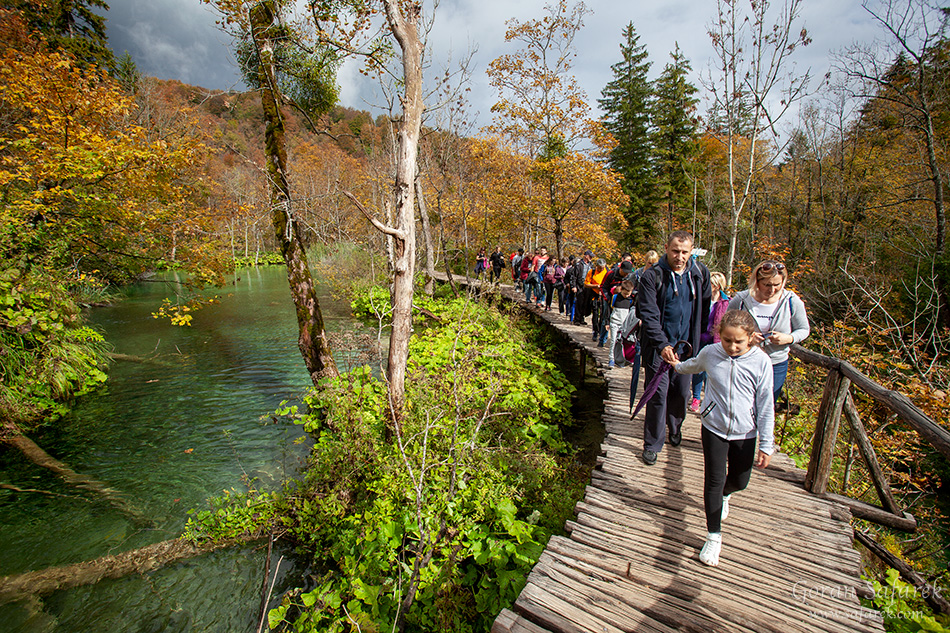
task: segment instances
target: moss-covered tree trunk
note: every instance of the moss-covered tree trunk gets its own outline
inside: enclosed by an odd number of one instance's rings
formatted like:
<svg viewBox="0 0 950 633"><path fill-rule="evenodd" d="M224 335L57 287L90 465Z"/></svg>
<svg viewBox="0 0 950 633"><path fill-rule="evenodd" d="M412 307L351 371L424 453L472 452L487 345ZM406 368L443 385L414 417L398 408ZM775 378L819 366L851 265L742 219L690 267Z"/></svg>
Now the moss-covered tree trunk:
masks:
<svg viewBox="0 0 950 633"><path fill-rule="evenodd" d="M315 288L300 233L299 225L294 219L291 204L290 188L288 182L284 124L280 106L276 76L272 30L277 28L272 2L258 3L250 12L251 34L259 56L261 101L266 122L265 137L265 151L272 212L272 221L278 245L286 265L290 290L294 301L299 332L298 345L314 385L322 378L337 375L337 370L331 353Z"/></svg>

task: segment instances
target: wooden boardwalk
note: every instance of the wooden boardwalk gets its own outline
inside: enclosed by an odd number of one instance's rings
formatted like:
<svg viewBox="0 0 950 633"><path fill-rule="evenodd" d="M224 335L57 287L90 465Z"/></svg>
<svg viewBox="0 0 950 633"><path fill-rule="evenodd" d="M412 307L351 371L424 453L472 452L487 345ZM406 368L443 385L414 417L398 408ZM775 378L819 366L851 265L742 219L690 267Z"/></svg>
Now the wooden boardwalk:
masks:
<svg viewBox="0 0 950 633"><path fill-rule="evenodd" d="M648 467L641 461L643 413L630 420L629 396L630 368L607 369L607 350L592 343L590 326L574 326L554 309L539 315L566 335L573 345L590 353L607 380L609 394L604 413L606 437L584 499L576 505L576 519L567 524L568 537L552 537L512 609L503 611L494 622L493 633L590 632L766 632L785 633L861 631L884 631L879 613L860 607L859 595L867 595L859 554L852 546L851 513L844 507L811 495L803 487L804 474L787 456L776 453L768 470L756 470L748 488L732 497L729 516L723 526L723 546L719 567L707 567L697 558L706 536L703 506L703 465L698 415L688 414L680 447L665 446L656 464ZM519 296L508 286L502 292L517 303Z"/></svg>

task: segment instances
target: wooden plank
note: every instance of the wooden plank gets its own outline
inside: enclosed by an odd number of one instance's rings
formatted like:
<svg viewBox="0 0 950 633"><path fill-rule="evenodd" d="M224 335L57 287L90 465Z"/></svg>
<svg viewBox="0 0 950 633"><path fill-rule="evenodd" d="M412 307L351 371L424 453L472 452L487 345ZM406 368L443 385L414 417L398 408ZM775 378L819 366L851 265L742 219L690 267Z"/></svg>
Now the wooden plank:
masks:
<svg viewBox="0 0 950 633"><path fill-rule="evenodd" d="M637 607L617 600L610 594L592 588L560 573L551 565L556 564L550 556L539 561L535 567L538 576L533 583L561 597L570 604L581 607L587 613L609 626L622 630L634 630L652 633L675 633L678 629L657 621Z"/></svg>
<svg viewBox="0 0 950 633"><path fill-rule="evenodd" d="M626 572L621 565L605 565L605 561L600 555L593 561L573 556L551 552L551 557L557 560L563 567L576 569L574 582L589 585L595 590L611 594L623 601L635 604L653 618L675 627L680 624L679 613L688 614L690 623L697 623L698 627L687 625L680 630L696 628L704 632L720 630L785 633L803 633L810 630L771 615L759 599L750 599L750 594L739 589L732 592L712 592L702 583L674 574L656 570L654 574L640 573L628 565ZM735 589L729 585L722 584L719 589ZM663 583L654 581L659 575Z"/></svg>
<svg viewBox="0 0 950 633"><path fill-rule="evenodd" d="M819 565L814 561L818 554L817 546L813 551L801 548L801 543L807 543L813 540L817 533L798 531L799 538L780 538L781 524L777 522L767 533L775 535L776 541L760 545L755 532L737 530L737 534L729 533L727 543L739 543L745 548L757 552L754 556L748 554L750 564L759 565L771 562L785 566L794 566L806 572L828 577L836 581L859 584L860 557L850 544L850 539L843 539L838 545L841 555L837 557L830 556ZM688 547L697 553L705 538L705 529L699 528L687 532L679 520L662 520L657 518L652 521L645 521L638 527L636 543L650 543L662 548L664 542L669 543L669 549L683 555L684 547ZM613 517L585 513L578 516L575 524L603 530L608 534L618 535L619 545L631 542L627 536L634 529ZM739 558L735 548L730 548L733 553L729 556ZM800 551L805 558L799 560L795 551ZM571 538L578 538L575 527ZM834 551L828 547L827 551L830 555ZM787 545L784 550L776 545Z"/></svg>
<svg viewBox="0 0 950 633"><path fill-rule="evenodd" d="M807 557L808 550L801 551L806 558L799 558L791 552L772 549L768 543L757 545L752 541L744 541L745 549L730 546L734 541L731 535L726 538L721 561L741 565L754 575L762 574L761 569L781 568L789 572L794 571L803 578L819 579L826 584L854 586L860 582L854 574L859 565L849 565L845 559L835 563L817 564L812 557ZM649 550L653 558L663 551L678 557L698 561L699 550L705 539L705 534L676 531L666 525L659 534L652 534L645 530L641 530L636 541L631 541L629 537L630 531L627 527L593 515L581 515L571 533L571 540L582 540L581 533L598 534L601 542L607 544L612 548L622 548L627 551L633 546ZM771 577L767 574L759 579L767 583ZM637 559L643 559L642 550Z"/></svg>
<svg viewBox="0 0 950 633"><path fill-rule="evenodd" d="M845 417L851 430L852 435L867 466L873 483L885 509L902 518L903 512L893 496L889 483L881 468L868 435L851 396L849 392L844 405Z"/></svg>
<svg viewBox="0 0 950 633"><path fill-rule="evenodd" d="M490 633L551 633L550 631L539 626L519 615L507 609L503 609L494 622Z"/></svg>
<svg viewBox="0 0 950 633"><path fill-rule="evenodd" d="M549 558L544 561L543 573L567 586L583 588L583 593L600 596L599 608L606 613L603 618L620 626L641 629L647 626L659 631L681 631L689 633L707 633L722 622L698 603L660 592L648 590L615 576L611 576L598 569L589 567L583 572L561 560ZM740 633L755 633L755 629L742 627L733 629Z"/></svg>
<svg viewBox="0 0 950 633"><path fill-rule="evenodd" d="M698 492L691 495L676 493L665 494L663 489L649 481L636 482L629 479L622 478L608 471L593 471L592 476L592 486L602 488L620 496L644 504L650 504L667 509L685 511L688 507L702 513L702 493ZM850 534L849 528L842 526L840 521L832 518L830 511L830 505L818 498L805 497L798 501L792 501L793 497L776 493L774 497L788 504L784 507L763 501L760 512L768 516L777 516L792 522L802 522L812 525L817 524L833 532ZM746 491L737 494L745 495Z"/></svg>
<svg viewBox="0 0 950 633"><path fill-rule="evenodd" d="M561 591L567 588L556 588L557 594L544 589L536 583L529 581L522 591L515 603L514 610L528 619L547 629L561 633L588 633L595 631L602 633L622 633L622 630L606 623L561 597ZM533 571L531 576L536 576Z"/></svg>
<svg viewBox="0 0 950 633"><path fill-rule="evenodd" d="M771 491L760 482L754 482L745 490L737 493L737 508L756 507L756 516L778 516L793 522L814 523L816 514L820 523L835 532L851 534L846 527L840 525L840 521L832 520L831 507L827 500L817 497L806 496L794 490L787 490L777 486ZM606 466L601 470L592 472L592 485L599 486L601 481L611 482L611 490L627 491L643 503L652 503L653 498L666 496L683 501L685 507L693 507L703 513L703 492L700 484L696 483L692 490L665 490L658 481L647 479L638 479L617 471L614 467ZM842 510L834 516L839 516L848 514ZM669 507L669 504L657 501L658 504Z"/></svg>
<svg viewBox="0 0 950 633"><path fill-rule="evenodd" d="M774 610L790 620L807 619L813 610L828 613L829 617L820 619L813 629L836 633L842 631L842 621L855 630L881 631L880 627L872 623L869 628L850 626L849 615L861 608L856 599L849 602L838 599L834 592L845 591L852 596L858 595L847 581L854 581L853 577L841 576L834 578L814 574L812 568L758 561L749 565L733 559L717 568L707 567L694 558L687 558L678 552L670 551L669 544L661 539L657 550L651 551L647 542L635 550L607 537L602 529L585 530L585 526L577 526L571 538L571 543L581 543L602 551L603 555L624 555L628 557L632 576L648 577L665 571L675 577L676 581L692 579L705 583L706 589L721 595L743 590L766 610ZM813 591L811 596L820 600L810 602L797 600L796 587L829 588L822 591ZM700 542L698 538L694 550L698 553Z"/></svg>
<svg viewBox="0 0 950 633"><path fill-rule="evenodd" d="M763 583L725 570L707 568L702 565L683 565L683 559L669 562L661 558L656 565L634 565L630 558L624 558L621 552L607 552L569 539L552 539L545 554L581 566L582 571L588 565L595 570L627 579L632 583L693 601L705 601L719 606L722 601L731 606L735 603L760 612L756 620L762 628L770 629L775 628L783 632L812 631L819 627L803 625L812 617L807 597L796 593L795 585L785 576L772 576L772 582ZM865 619L879 623L881 615L869 609ZM854 600L837 607L848 610L861 606ZM834 633L838 633L840 627L836 624L826 627ZM879 632L880 626L871 625L870 630ZM724 630L721 626L711 630ZM710 583L712 577L717 581Z"/></svg>
<svg viewBox="0 0 950 633"><path fill-rule="evenodd" d="M757 544L761 539L761 532L767 532L770 536L770 548L793 552L799 550L802 542L807 541L811 543L809 547L809 558L816 562L832 565L841 560L841 543L832 543L820 537L824 535L816 530L792 529L782 530L780 520L769 523L762 523L751 528L747 522L742 522L741 529L731 530L731 524L724 525L724 531L728 532L729 543L744 547ZM684 521L675 518L655 516L636 517L633 512L625 512L621 509L598 504L596 500L578 503L578 522L582 513L613 521L633 529L639 528L688 531L704 537L705 531L705 519ZM856 555L850 562L856 566L852 570L850 565L841 569L857 571L857 563L860 557ZM850 548L850 538L841 540Z"/></svg>

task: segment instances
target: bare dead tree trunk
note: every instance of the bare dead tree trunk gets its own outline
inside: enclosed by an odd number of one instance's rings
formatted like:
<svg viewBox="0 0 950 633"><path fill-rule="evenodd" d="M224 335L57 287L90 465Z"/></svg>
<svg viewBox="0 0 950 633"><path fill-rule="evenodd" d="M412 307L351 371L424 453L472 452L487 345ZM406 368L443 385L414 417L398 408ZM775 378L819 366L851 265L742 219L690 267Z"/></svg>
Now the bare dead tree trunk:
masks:
<svg viewBox="0 0 950 633"><path fill-rule="evenodd" d="M408 4L393 0L384 0L387 22L402 51L404 93L402 97L403 113L399 128L394 199L395 230L389 233L393 237L394 247L393 317L387 376L389 381L389 395L394 418L398 420L402 413L405 391L405 381L412 321L412 304L415 257L415 217L414 184L417 171L417 154L423 107L422 92L422 58L423 48L418 29L418 23L421 16L421 2Z"/></svg>
<svg viewBox="0 0 950 633"><path fill-rule="evenodd" d="M253 7L250 12L251 34L260 59L261 101L266 121L265 136L265 152L270 191L271 214L276 238L287 268L289 288L294 301L299 332L297 344L315 386L322 378L336 376L338 372L331 353L317 296L298 224L292 215L290 190L287 174L287 160L284 125L276 79L272 30L275 26L275 14L272 2L261 2Z"/></svg>
<svg viewBox="0 0 950 633"><path fill-rule="evenodd" d="M423 188L421 182L421 176L417 176L415 184L421 222L424 240L426 264L426 279L424 289L425 294L431 297L434 292L435 262L433 243L431 233L429 216L424 197Z"/></svg>

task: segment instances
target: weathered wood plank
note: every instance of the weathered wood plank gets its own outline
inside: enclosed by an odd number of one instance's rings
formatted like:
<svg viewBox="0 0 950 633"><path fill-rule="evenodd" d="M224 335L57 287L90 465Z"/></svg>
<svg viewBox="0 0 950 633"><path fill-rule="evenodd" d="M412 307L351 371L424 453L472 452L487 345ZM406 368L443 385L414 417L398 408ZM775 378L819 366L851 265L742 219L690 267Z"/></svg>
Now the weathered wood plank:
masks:
<svg viewBox="0 0 950 633"><path fill-rule="evenodd" d="M689 494L672 491L665 495L663 489L648 481L637 482L631 479L622 478L611 472L595 471L592 474L592 485L609 491L639 504L653 505L670 510L684 510L692 507L702 512L702 491ZM790 508L784 508L759 497L761 504L760 513L792 522L800 522L810 525L818 524L829 531L848 535L850 531L831 516L828 505L789 504ZM786 497L776 494L775 498L785 501Z"/></svg>
<svg viewBox="0 0 950 633"><path fill-rule="evenodd" d="M764 606L761 600L744 599L742 592L728 592L732 587L726 584L727 593L710 592L706 584L677 575L658 571L666 584L657 584L649 572L629 568L624 572L608 567L601 558L595 562L551 552L551 557L567 570L564 575L572 577L574 583L589 586L591 591L606 593L635 606L655 619L681 630L715 631L721 629L726 621L731 631L740 631L784 633L804 633L809 630L761 612Z"/></svg>
<svg viewBox="0 0 950 633"><path fill-rule="evenodd" d="M891 513L900 517L904 514L893 495L888 481L883 472L877 459L876 454L863 423L860 418L852 397L849 392L844 405L845 417L851 430L852 435L867 466L873 483L885 509Z"/></svg>
<svg viewBox="0 0 950 633"><path fill-rule="evenodd" d="M763 569L779 568L797 574L800 578L820 580L823 584L846 585L855 585L859 582L854 575L854 568L845 562L830 564L819 564L812 560L790 556L789 552L773 550L767 541L756 547L751 541L744 541L745 549L733 546L733 535L725 535L720 566L739 565L753 575L761 574ZM637 546L649 551L652 556L657 556L660 552L698 561L698 555L705 538L705 533L677 531L664 525L661 532L655 536L644 529L638 532ZM579 516L571 535L572 539L581 541L585 532L598 537L608 551L618 548L630 549L629 529L603 518L587 514ZM767 573L761 580L768 582L770 577Z"/></svg>
<svg viewBox="0 0 950 633"><path fill-rule="evenodd" d="M689 413L681 447L666 447L657 466L647 467L641 463L643 415L631 420L629 404L630 368L606 369L607 349L593 347L589 327L569 325L562 315L527 308L566 334L566 344L582 350L595 362L609 389L603 417L606 434L585 498L576 505L577 518L565 526L571 537L553 537L511 611L503 612L496 621L497 633L556 631L653 632L688 631L714 633L719 631L787 633L835 633L846 630L874 633L882 632L880 614L861 609L856 595L868 592L860 578L860 556L851 544L850 512L845 507L810 495L803 487L805 475L786 455L773 455L773 468L756 472L748 488L733 500L721 566L709 569L696 559L706 533L703 506L703 464L698 417ZM798 584L814 590L804 596L795 594Z"/></svg>
<svg viewBox="0 0 950 633"><path fill-rule="evenodd" d="M624 584L620 578L609 576L599 569L589 567L586 572L579 572L577 568L549 557L543 560L542 573L563 585L577 588L578 593L599 596L598 607L604 613L603 618L619 627L641 629L648 626L657 631L682 631L690 633L706 633L720 623L719 619L713 616L697 604L668 594L647 590L628 582ZM752 633L750 629L740 628L737 633L745 631Z"/></svg>
<svg viewBox="0 0 950 633"><path fill-rule="evenodd" d="M605 633L622 633L622 629L618 629L562 598L560 593L567 588L559 587L554 590L559 593L553 594L530 580L522 591L515 603L513 610L543 627L559 633L587 633L594 631Z"/></svg>
<svg viewBox="0 0 950 633"><path fill-rule="evenodd" d="M578 525L572 534L570 543L581 543L602 551L601 556L615 555L627 557L632 577L659 577L664 570L678 582L684 579L691 579L704 584L704 590L726 595L744 591L749 597L762 604L763 608L777 612L790 619L807 619L813 610L835 615L835 617L821 618L810 630L838 633L843 629L837 621L850 619L853 612L860 609L853 577L841 576L835 578L814 574L814 570L790 564L756 561L746 562L728 557L729 549L724 550L723 562L716 569L708 568L697 560L701 540L696 538L691 558L676 550L669 539L639 543L635 549L605 536L601 527L588 528ZM854 600L838 599L838 593L855 596ZM803 602L797 597L810 597L818 599ZM872 630L882 630L871 622Z"/></svg>
<svg viewBox="0 0 950 633"><path fill-rule="evenodd" d="M840 547L821 538L821 534L811 530L783 528L781 521L777 520L770 523L761 523L753 525L743 521L740 529L731 530L732 523L724 524L724 530L727 534L730 545L743 548L760 543L763 532L769 534L770 549L794 551L806 539L813 542L808 551L808 560L829 565L841 564L842 559ZM578 503L578 522L582 522L581 517L586 514L616 523L630 529L663 530L681 529L705 537L705 523L704 518L681 520L670 517L638 515L634 512L626 512L619 508L598 504L596 500ZM842 565L841 569L850 572L859 571L858 564L860 557L855 555L850 562L855 565Z"/></svg>
<svg viewBox="0 0 950 633"><path fill-rule="evenodd" d="M535 567L537 572L535 584L561 596L566 601L592 615L609 626L615 627L620 630L634 630L655 633L674 633L677 629L656 620L642 610L633 605L622 603L606 592L593 590L572 578L566 577L551 565L555 562L551 557L544 557Z"/></svg>
<svg viewBox="0 0 950 633"><path fill-rule="evenodd" d="M723 603L731 608L736 604L747 610L759 611L756 623L764 630L775 629L784 633L816 630L815 626L806 623L813 618L810 608L815 607L814 592L797 592L794 583L784 576L772 575L772 581L765 584L754 581L746 576L736 576L728 570L712 570L701 565L684 565L682 559L670 562L660 558L658 564L639 566L619 552L608 552L567 539L553 539L544 553L579 567L583 572L586 564L599 571L590 573L611 574L628 580L633 583L692 601L705 601L718 607ZM859 606L854 599L834 608L847 610ZM880 621L880 614L869 610L863 617L872 621ZM833 623L825 628L837 633L841 627ZM791 607L781 603L791 601ZM710 583L710 578L715 578L717 582ZM821 604L826 610L829 604Z"/></svg>
<svg viewBox="0 0 950 633"><path fill-rule="evenodd" d="M539 626L519 615L507 609L503 609L496 619L492 626L491 633L551 633L550 631Z"/></svg>

